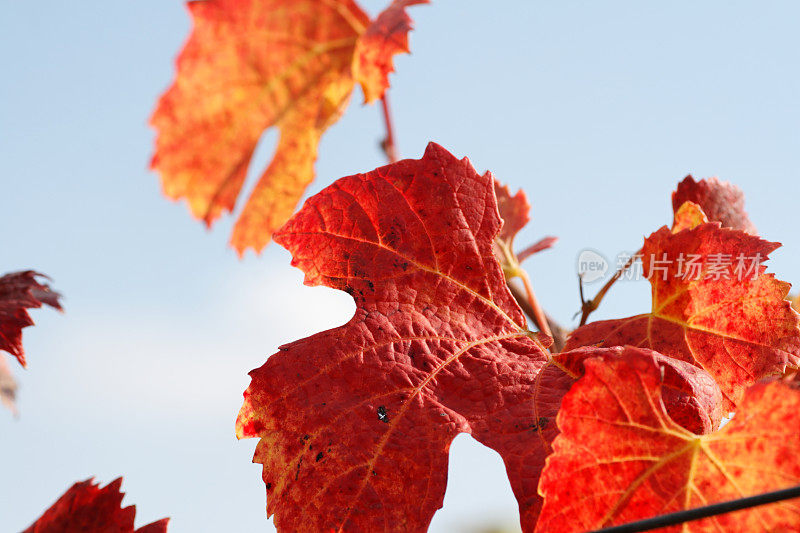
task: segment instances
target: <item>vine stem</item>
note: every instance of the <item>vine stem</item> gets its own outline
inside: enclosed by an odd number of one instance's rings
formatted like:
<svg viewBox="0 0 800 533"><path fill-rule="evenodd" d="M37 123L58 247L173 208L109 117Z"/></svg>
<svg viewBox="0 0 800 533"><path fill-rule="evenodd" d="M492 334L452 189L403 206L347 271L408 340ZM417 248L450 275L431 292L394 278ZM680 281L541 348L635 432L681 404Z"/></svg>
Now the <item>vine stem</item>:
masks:
<svg viewBox="0 0 800 533"><path fill-rule="evenodd" d="M526 295L527 302L530 306L533 316L534 321L538 329L543 333L551 337L552 337L552 333L549 327L545 313L539 304L534 292L530 279L530 278L525 270L520 269L519 276L522 280Z"/></svg>
<svg viewBox="0 0 800 533"><path fill-rule="evenodd" d="M396 147L390 108L388 98L388 94L386 92L381 99L382 112L386 129L386 135L381 144L381 146L390 164L398 161L398 155Z"/></svg>
<svg viewBox="0 0 800 533"><path fill-rule="evenodd" d="M524 312L534 323L541 332L546 332L537 322L543 318L543 322L548 329L549 334L553 339L553 344L550 349L554 354L562 351L566 341L567 331L548 315L543 312L539 314L540 318L537 320L536 313L527 296L527 291L520 289L518 285L509 280L507 284L513 296ZM538 310L542 311L540 306Z"/></svg>
<svg viewBox="0 0 800 533"><path fill-rule="evenodd" d="M618 269L615 273L598 292L593 299L586 301L583 300L583 286L581 278L579 276L579 286L582 306L581 309L581 318L579 326L585 325L590 314L597 309L608 291L627 269L631 267L638 253L629 258L625 265Z"/></svg>

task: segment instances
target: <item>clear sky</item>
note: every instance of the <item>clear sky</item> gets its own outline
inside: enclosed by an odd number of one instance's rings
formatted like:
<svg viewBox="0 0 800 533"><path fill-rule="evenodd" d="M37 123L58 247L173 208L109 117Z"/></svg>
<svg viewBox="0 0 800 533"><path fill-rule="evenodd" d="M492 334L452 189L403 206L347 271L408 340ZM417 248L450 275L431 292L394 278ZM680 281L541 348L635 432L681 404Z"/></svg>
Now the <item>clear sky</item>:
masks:
<svg viewBox="0 0 800 533"><path fill-rule="evenodd" d="M74 481L94 475L104 483L124 474L128 503L137 503L140 523L171 515L173 532L270 531L259 465L250 464L255 441L237 442L232 431L249 370L260 365L281 344L348 321L355 307L345 293L301 286L302 273L290 267L288 254L276 245L240 261L226 245L233 220L225 218L209 232L189 217L186 207L162 198L157 177L147 170L154 134L145 124L156 99L171 81L173 59L187 35L190 21L180 1L77 2L0 0L0 272L32 267L50 275L64 296L65 314L35 310L36 326L25 331L29 370L12 365L20 381L18 420L0 410L0 530L15 531L25 527ZM543 306L567 326L578 306L574 258L587 246L608 255L637 250L644 236L670 221L670 192L683 175L719 176L744 188L750 216L764 238L785 243L769 263L780 278L800 282L800 240L794 220L800 192L800 32L800 3L788 1L577 2L436 0L413 10L412 56L398 58L391 95L402 156L418 158L431 139L530 195L535 220L517 239L522 246L546 234L561 237L556 248L533 258L528 265ZM444 507L433 520L432 531L479 530L486 524L517 524L515 504L498 455L461 435L452 446L449 484ZM363 107L358 91L346 116L323 137L313 193L337 177L373 169L385 162L377 144L383 130L377 107ZM616 286L595 318L621 317L649 309L646 281ZM276 137L267 133L252 167L254 178L268 159ZM364 7L375 13L385 2L370 0Z"/></svg>

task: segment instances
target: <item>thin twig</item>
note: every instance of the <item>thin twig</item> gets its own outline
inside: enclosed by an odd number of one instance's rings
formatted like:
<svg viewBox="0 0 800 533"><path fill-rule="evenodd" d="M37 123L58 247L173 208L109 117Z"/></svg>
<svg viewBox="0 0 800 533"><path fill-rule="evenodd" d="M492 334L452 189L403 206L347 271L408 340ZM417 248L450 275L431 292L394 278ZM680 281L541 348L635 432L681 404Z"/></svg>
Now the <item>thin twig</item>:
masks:
<svg viewBox="0 0 800 533"><path fill-rule="evenodd" d="M566 341L567 331L558 323L544 312L544 316L550 332L550 335L553 339L553 344L550 348L550 352L557 353L562 351ZM509 279L507 284L513 296L529 319L535 323L535 313L529 302L525 291Z"/></svg>
<svg viewBox="0 0 800 533"><path fill-rule="evenodd" d="M604 297L611 287L633 263L638 254L635 254L626 262L624 266L617 270L613 276L606 283L595 296L594 298L588 301L583 301L582 284L582 280L579 279L582 305L580 326L585 325L588 318L591 313L598 308Z"/></svg>
<svg viewBox="0 0 800 533"><path fill-rule="evenodd" d="M381 143L382 148L389 162L393 163L399 160L398 156L393 129L390 106L389 108L388 94L384 92L384 95L381 99L382 109L386 130L386 136Z"/></svg>

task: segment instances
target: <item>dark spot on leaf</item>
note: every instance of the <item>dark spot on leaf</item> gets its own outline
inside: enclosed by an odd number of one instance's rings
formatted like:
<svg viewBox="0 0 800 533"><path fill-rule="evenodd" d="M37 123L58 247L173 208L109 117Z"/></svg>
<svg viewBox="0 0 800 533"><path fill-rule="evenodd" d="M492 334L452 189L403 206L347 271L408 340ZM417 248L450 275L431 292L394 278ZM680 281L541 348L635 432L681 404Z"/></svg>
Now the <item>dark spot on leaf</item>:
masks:
<svg viewBox="0 0 800 533"><path fill-rule="evenodd" d="M315 462L319 462L324 456L323 452L319 452L316 456Z"/></svg>
<svg viewBox="0 0 800 533"><path fill-rule="evenodd" d="M528 426L534 431L543 430L548 426L549 419L545 417L541 417L533 423Z"/></svg>
<svg viewBox="0 0 800 533"><path fill-rule="evenodd" d="M301 458L298 463L296 472L295 477L295 481L297 481L299 474L300 468L303 461L303 459Z"/></svg>
<svg viewBox="0 0 800 533"><path fill-rule="evenodd" d="M266 488L267 490L271 489L272 485L272 484L268 482L267 484L266 482Z"/></svg>
<svg viewBox="0 0 800 533"><path fill-rule="evenodd" d="M386 423L389 421L386 408L383 406L379 406L377 410L378 419L383 422Z"/></svg>
<svg viewBox="0 0 800 533"><path fill-rule="evenodd" d="M347 284L344 288L344 291L348 293L348 294L352 296L354 293L354 289L348 285Z"/></svg>

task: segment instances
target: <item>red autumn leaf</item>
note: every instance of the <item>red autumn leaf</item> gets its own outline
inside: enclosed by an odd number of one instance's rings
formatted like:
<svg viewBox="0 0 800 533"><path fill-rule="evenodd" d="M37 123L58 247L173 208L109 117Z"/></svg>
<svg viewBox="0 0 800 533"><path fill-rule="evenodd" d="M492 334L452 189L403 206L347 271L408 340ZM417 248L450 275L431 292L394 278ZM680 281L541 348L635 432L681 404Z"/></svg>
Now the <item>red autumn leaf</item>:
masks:
<svg viewBox="0 0 800 533"><path fill-rule="evenodd" d="M400 53L409 53L408 34L413 28L412 20L404 10L409 6L429 3L429 0L393 0L391 4L373 21L358 41L353 66L356 79L361 84L366 102L371 102L382 97L389 86L388 75L394 71L393 56Z"/></svg>
<svg viewBox="0 0 800 533"><path fill-rule="evenodd" d="M561 434L553 441L554 452L548 459L539 485L545 501L536 531L585 531L784 488L800 483L800 439L796 436L800 422L800 388L797 382L779 381L758 384L748 389L734 418L720 430L706 435L694 435L673 421L665 408L665 379L652 359L630 350L619 359L595 358L585 362L586 373L564 397L557 421ZM800 526L800 502L794 500L687 523L663 531L741 531L796 531Z"/></svg>
<svg viewBox="0 0 800 533"><path fill-rule="evenodd" d="M119 492L123 478L118 478L102 488L91 479L76 483L63 495L33 524L22 533L84 533L88 532L107 533L165 533L170 519L166 518L134 530L134 525L136 510L134 505L121 508L124 493Z"/></svg>
<svg viewBox="0 0 800 533"><path fill-rule="evenodd" d="M721 223L723 227L741 230L754 235L758 232L749 219L744 208L744 195L740 188L727 182L721 181L715 177L695 181L689 174L678 186L672 195L673 209L676 213L681 206L688 201L698 204L710 221L716 221Z"/></svg>
<svg viewBox="0 0 800 533"><path fill-rule="evenodd" d="M0 350L6 351L15 356L22 366L27 366L22 343L22 329L34 324L26 309L35 308L47 305L58 310L62 310L58 300L60 295L50 289L48 285L40 283L36 277L47 277L34 271L21 271L23 272L10 273L0 277Z"/></svg>
<svg viewBox="0 0 800 533"><path fill-rule="evenodd" d="M732 410L746 387L767 376L781 373L788 362L797 361L800 351L800 330L797 316L786 299L790 285L764 273L767 255L780 246L741 231L723 228L716 221L673 233L665 226L646 239L642 250L643 270L652 286L652 307L650 312L625 319L598 321L576 329L568 340L566 349L589 345L613 346L628 345L645 347L704 368L716 379L726 399L726 409Z"/></svg>
<svg viewBox="0 0 800 533"><path fill-rule="evenodd" d="M576 379L585 374L585 362L593 358L601 357L606 361L624 359L635 356L650 358L658 367L663 377L662 394L666 410L672 420L693 433L704 434L717 429L724 416L722 408L723 402L722 394L714 378L705 371L689 363L669 357L648 349L629 346L606 348L587 346L553 355L551 362Z"/></svg>
<svg viewBox="0 0 800 533"><path fill-rule="evenodd" d="M543 346L532 337L519 308L508 291L501 268L493 256L492 243L501 228L491 174L478 175L466 159L460 161L432 142L421 160L404 160L368 173L343 178L310 199L276 236L276 241L291 251L294 265L306 272L306 285L325 285L349 292L357 303L356 315L345 325L283 346L261 368L254 370L237 423L238 438L260 437L253 461L262 463L268 498L268 511L279 530L425 530L444 497L449 444L462 431L489 445L514 465L513 451L523 448L543 462L545 453L535 430L534 408L554 414L558 406L547 404L560 384L536 375L548 360ZM522 472L511 482L523 506L536 497L536 485L524 487ZM540 388L539 406L533 407L534 387Z"/></svg>
<svg viewBox="0 0 800 533"><path fill-rule="evenodd" d="M552 451L552 442L559 432L554 420L560 407L562 399L576 380L584 373L584 361L597 357L613 360L631 352L650 358L658 365L665 378L665 402L668 413L686 428L705 433L717 428L721 418L721 394L713 378L704 371L687 363L670 358L649 350L629 347L600 348L585 347L553 355L546 366L538 373L529 405L517 409L517 423L511 428L498 423L494 432L485 436L481 441L496 449L501 449L510 481L519 502L520 518L523 531L533 531L543 503L538 491L539 478L547 457Z"/></svg>
<svg viewBox="0 0 800 533"><path fill-rule="evenodd" d="M313 176L319 138L343 113L355 84L354 60L357 43L360 51L362 76L370 76L369 60L387 60L385 48L399 37L394 34L380 43L381 51L373 53L373 41L380 40L382 24L393 21L394 5L371 26L369 18L353 0L206 0L187 3L195 24L191 36L178 58L175 82L161 98L150 122L159 131L151 167L161 174L164 193L172 199L187 198L191 213L209 226L222 214L233 210L241 191L253 152L264 130L274 126L281 132L275 154L251 194L234 227L231 244L241 254L249 247L261 252L273 233L288 219ZM376 82L363 79L366 89ZM358 44L362 35L370 41Z"/></svg>

